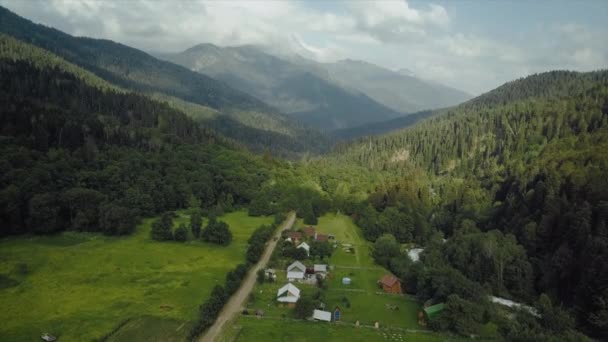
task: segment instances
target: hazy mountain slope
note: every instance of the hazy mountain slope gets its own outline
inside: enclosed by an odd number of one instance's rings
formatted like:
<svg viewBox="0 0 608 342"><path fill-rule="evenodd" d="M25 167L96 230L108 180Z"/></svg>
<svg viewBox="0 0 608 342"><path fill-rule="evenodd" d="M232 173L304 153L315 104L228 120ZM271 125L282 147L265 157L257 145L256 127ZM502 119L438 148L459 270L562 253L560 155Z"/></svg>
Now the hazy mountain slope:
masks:
<svg viewBox="0 0 608 342"><path fill-rule="evenodd" d="M332 131L331 135L334 139L341 140L347 140L365 136L380 135L393 131L405 128L438 113L437 111L423 111L396 118L385 121L375 122L349 128Z"/></svg>
<svg viewBox="0 0 608 342"><path fill-rule="evenodd" d="M404 113L412 113L420 110L440 108L455 105L470 99L471 95L456 89L434 83L424 81L412 76L386 69L367 62L348 60L344 60L334 63L325 64L331 78L341 84L358 90L366 94L375 100L397 111Z"/></svg>
<svg viewBox="0 0 608 342"><path fill-rule="evenodd" d="M162 57L181 65L225 82L233 87L253 95L286 113L293 114L301 121L326 130L348 127L368 122L380 121L399 116L397 112L377 102L353 88L344 88L332 82L327 72L322 65L295 63L263 52L260 48L252 46L228 47L219 47L209 44L201 44L180 53Z"/></svg>
<svg viewBox="0 0 608 342"><path fill-rule="evenodd" d="M20 40L46 49L110 82L126 89L139 91L160 99L166 100L182 110L194 109L194 114L211 123L217 130L242 143L257 150L278 150L286 146L294 147L298 153L308 149L307 142L313 143L312 149L317 151L324 148L324 138L317 132L312 131L293 121L273 108L252 96L232 88L224 83L174 64L157 59L139 50L107 40L74 37L58 30L33 23L0 6L0 32L8 34ZM245 130L244 134L236 134L233 127L240 126ZM273 132L267 137L266 132Z"/></svg>

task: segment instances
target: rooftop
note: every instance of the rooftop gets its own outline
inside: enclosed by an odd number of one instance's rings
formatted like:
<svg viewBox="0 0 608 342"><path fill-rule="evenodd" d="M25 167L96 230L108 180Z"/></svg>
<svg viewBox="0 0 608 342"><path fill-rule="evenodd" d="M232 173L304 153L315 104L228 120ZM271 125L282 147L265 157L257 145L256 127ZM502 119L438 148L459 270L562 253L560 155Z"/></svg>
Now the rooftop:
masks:
<svg viewBox="0 0 608 342"><path fill-rule="evenodd" d="M302 230L302 231L307 237L311 237L315 235L316 229L314 227L308 226L310 227L304 227Z"/></svg>
<svg viewBox="0 0 608 342"><path fill-rule="evenodd" d="M380 283L389 287L391 287L395 285L399 280L399 279L392 275L388 274L381 278Z"/></svg>

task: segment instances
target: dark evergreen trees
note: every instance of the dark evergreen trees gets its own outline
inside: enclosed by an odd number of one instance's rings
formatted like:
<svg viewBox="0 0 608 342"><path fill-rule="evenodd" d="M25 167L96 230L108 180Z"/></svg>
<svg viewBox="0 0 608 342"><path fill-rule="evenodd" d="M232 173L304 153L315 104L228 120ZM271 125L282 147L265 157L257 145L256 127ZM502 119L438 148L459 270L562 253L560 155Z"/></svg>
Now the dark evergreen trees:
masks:
<svg viewBox="0 0 608 342"><path fill-rule="evenodd" d="M232 234L227 223L214 219L210 219L208 225L203 229L201 233L201 237L203 241L226 246L232 241Z"/></svg>

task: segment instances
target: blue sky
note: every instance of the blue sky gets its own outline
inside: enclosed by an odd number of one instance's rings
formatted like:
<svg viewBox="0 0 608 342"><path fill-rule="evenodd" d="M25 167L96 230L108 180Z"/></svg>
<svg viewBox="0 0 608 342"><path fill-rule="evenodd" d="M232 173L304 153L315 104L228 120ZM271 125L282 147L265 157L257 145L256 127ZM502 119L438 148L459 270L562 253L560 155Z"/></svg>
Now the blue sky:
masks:
<svg viewBox="0 0 608 342"><path fill-rule="evenodd" d="M179 51L199 43L208 42L221 45L261 44L329 63L344 58L361 59L392 69L407 68L419 77L439 82L476 94L490 90L507 81L533 73L557 69L588 71L608 67L608 1L591 0L585 1L474 1L470 0L440 1L309 1L184 1L180 2L135 0L124 1L72 0L0 0L0 4L34 21L52 26L72 34L111 39L149 51Z"/></svg>

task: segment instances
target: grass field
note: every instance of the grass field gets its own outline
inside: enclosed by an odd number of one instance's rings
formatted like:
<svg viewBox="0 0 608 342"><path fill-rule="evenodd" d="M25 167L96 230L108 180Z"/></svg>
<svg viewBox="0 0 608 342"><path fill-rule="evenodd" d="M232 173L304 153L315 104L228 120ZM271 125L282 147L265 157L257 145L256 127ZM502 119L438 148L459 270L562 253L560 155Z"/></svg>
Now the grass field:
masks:
<svg viewBox="0 0 608 342"><path fill-rule="evenodd" d="M235 341L283 341L288 342L311 341L334 341L338 342L345 341L353 342L362 341L368 342L375 341L393 341L397 342L406 341L428 342L443 341L458 341L456 338L430 332L409 332L397 329L376 329L369 327L355 327L351 325L330 323L299 321L289 321L264 318L259 320L249 315L248 317L241 317L227 328L220 341L224 342Z"/></svg>
<svg viewBox="0 0 608 342"><path fill-rule="evenodd" d="M226 248L195 241L185 243L152 241L148 236L152 219L144 220L133 235L124 237L109 237L98 234L66 232L55 236L33 236L10 238L0 240L0 335L0 341L38 341L42 332L50 332L65 341L89 341L104 335L129 319L111 340L124 341L176 340L187 333L189 322L196 318L198 307L207 297L215 284L223 284L226 273L244 260L247 238L259 225L272 222L272 218L251 218L243 211L228 214L219 218L229 224L234 236L233 242ZM188 222L189 216L182 211L174 223Z"/></svg>
<svg viewBox="0 0 608 342"><path fill-rule="evenodd" d="M277 270L277 282L257 285L248 306L251 312L260 309L265 311L265 318L259 319L249 316L241 316L226 327L222 340L227 341L312 341L317 340L340 341L435 341L454 340L451 336L433 333L418 325L417 314L421 306L412 296L383 294L377 285L377 280L388 271L375 264L371 256L371 244L362 237L359 229L348 216L337 214L327 214L320 218L316 227L318 232L335 235L338 246L329 261L332 268L328 281L328 289L323 291L323 301L329 311L339 305L342 315L340 324L291 320L291 309L276 305L276 290L286 283L284 270ZM295 283L304 295L317 291L315 286ZM354 252L348 252L341 247L342 243L352 245ZM352 279L351 285L343 285L341 281L342 277L348 277ZM375 321L379 322L381 329L371 329ZM395 310L387 309L387 304L399 308ZM362 327L354 327L357 320ZM305 226L299 221L297 227Z"/></svg>

